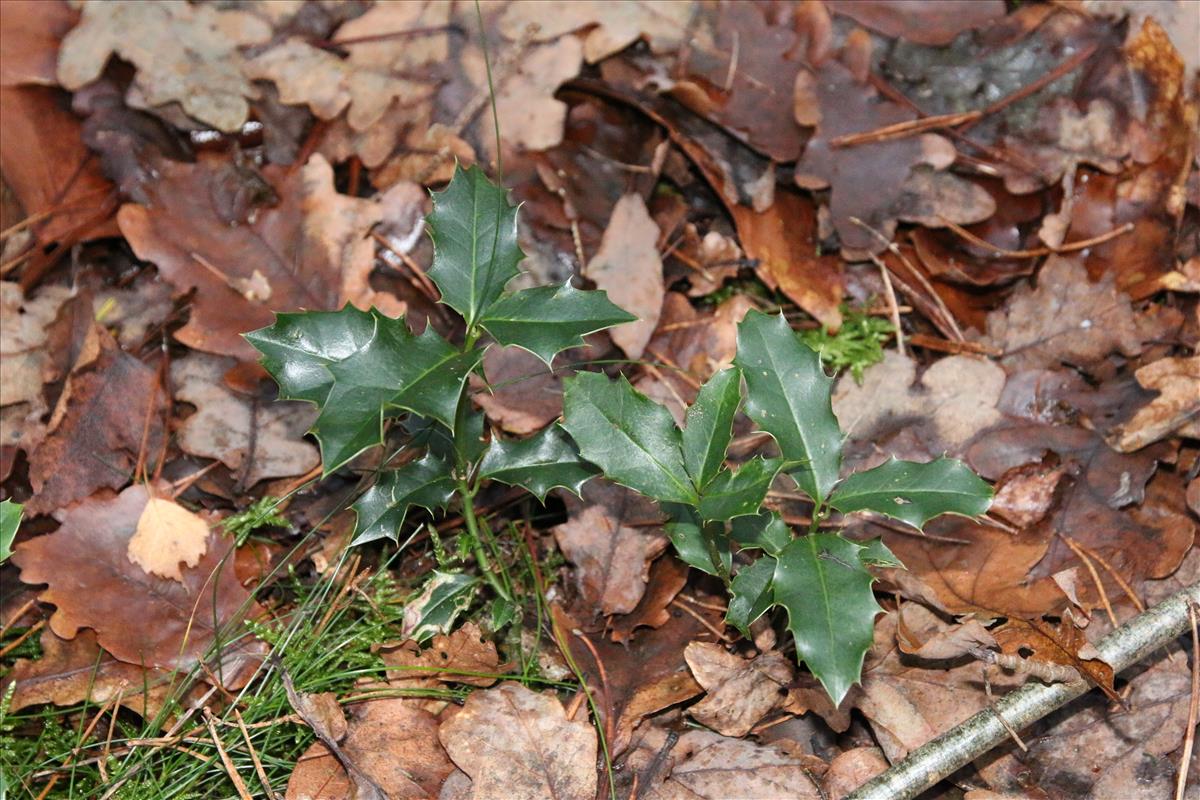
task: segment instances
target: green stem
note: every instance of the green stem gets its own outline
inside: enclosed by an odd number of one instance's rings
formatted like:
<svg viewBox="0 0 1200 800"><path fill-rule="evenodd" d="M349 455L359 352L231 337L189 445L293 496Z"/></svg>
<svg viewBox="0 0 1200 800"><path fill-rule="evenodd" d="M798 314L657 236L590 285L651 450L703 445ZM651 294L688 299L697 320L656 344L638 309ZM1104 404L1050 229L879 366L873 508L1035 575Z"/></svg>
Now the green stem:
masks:
<svg viewBox="0 0 1200 800"><path fill-rule="evenodd" d="M473 500L474 492L468 485L465 479L460 477L457 483L463 506L463 515L471 541L473 555L484 578L498 595L505 600L511 602L512 598L510 593L493 570L491 561L487 554L484 540L481 535L481 528L475 512Z"/></svg>

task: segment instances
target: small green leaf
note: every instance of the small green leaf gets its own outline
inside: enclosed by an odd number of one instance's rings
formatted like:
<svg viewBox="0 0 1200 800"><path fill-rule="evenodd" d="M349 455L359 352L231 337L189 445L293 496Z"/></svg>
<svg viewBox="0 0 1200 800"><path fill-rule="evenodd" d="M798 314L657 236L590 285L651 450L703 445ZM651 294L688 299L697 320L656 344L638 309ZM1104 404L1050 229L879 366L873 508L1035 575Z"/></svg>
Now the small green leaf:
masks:
<svg viewBox="0 0 1200 800"><path fill-rule="evenodd" d="M700 516L707 520L727 520L746 515L756 514L772 482L784 463L782 459L765 459L757 457L745 463L735 473L724 468L704 490L699 503Z"/></svg>
<svg viewBox="0 0 1200 800"><path fill-rule="evenodd" d="M740 569L731 582L730 595L725 621L736 628L747 638L751 637L749 627L773 605L773 596L771 584L776 570L776 558L766 555Z"/></svg>
<svg viewBox="0 0 1200 800"><path fill-rule="evenodd" d="M326 368L329 364L348 357L365 345L375 335L376 321L374 313L348 306L340 310L278 313L273 325L245 334L244 338L262 354L261 365L273 376L280 388L280 399L306 400L319 405L324 402L333 383L333 377Z"/></svg>
<svg viewBox="0 0 1200 800"><path fill-rule="evenodd" d="M686 426L682 434L682 442L685 464L697 490L702 491L721 469L732 434L733 420L741 401L741 373L736 367L716 372L700 389L696 400L686 412Z"/></svg>
<svg viewBox="0 0 1200 800"><path fill-rule="evenodd" d="M663 510L672 518L664 527L681 560L705 573L716 576L728 575L732 565L732 555L727 538L722 528L721 535L716 537L715 543L720 564L714 562L709 546L705 539L702 522L692 507L681 504L668 503L663 505Z"/></svg>
<svg viewBox="0 0 1200 800"><path fill-rule="evenodd" d="M502 297L489 308L480 323L500 344L517 346L534 354L549 366L556 354L567 348L584 344L583 336L622 323L634 321L635 317L612 303L604 291L584 291L576 289L568 282L560 286L544 286L522 290Z"/></svg>
<svg viewBox="0 0 1200 800"><path fill-rule="evenodd" d="M449 465L432 454L427 454L420 459L409 463L395 470L383 473L377 481L353 506L357 516L356 532L351 546L383 538L398 542L398 532L411 506L419 506L429 510L444 509L452 496L455 488Z"/></svg>
<svg viewBox="0 0 1200 800"><path fill-rule="evenodd" d="M890 568L904 568L903 563L889 550L880 537L860 543L863 547L859 554L861 562L866 566L872 566Z"/></svg>
<svg viewBox="0 0 1200 800"><path fill-rule="evenodd" d="M774 602L788 610L788 627L794 637L798 656L821 682L836 706L840 703L852 685L860 679L864 655L873 642L874 618L881 610L871 589L873 578L860 561L861 546L832 534L810 534L792 541L779 556L773 581Z"/></svg>
<svg viewBox="0 0 1200 800"><path fill-rule="evenodd" d="M798 338L781 315L770 316L752 309L739 324L736 363L741 369L747 384L746 414L762 429L775 439L784 458L796 464L785 469L796 478L800 487L818 502L827 497L837 480L841 461L842 436L831 406L832 379L823 372L819 356Z"/></svg>
<svg viewBox="0 0 1200 800"><path fill-rule="evenodd" d="M792 533L790 528L776 512L763 512L756 515L740 517L732 521L731 532L732 539L739 544L742 549L761 549L768 554L776 556L792 541Z"/></svg>
<svg viewBox="0 0 1200 800"><path fill-rule="evenodd" d="M400 635L422 643L440 633L449 633L461 613L470 605L479 581L476 577L463 573L434 570L420 594L405 605Z"/></svg>
<svg viewBox="0 0 1200 800"><path fill-rule="evenodd" d="M635 390L623 376L614 382L599 373L582 373L564 382L564 420L562 424L578 445L584 458L600 467L608 479L661 501L695 505L698 500L683 462L679 429L666 409Z"/></svg>
<svg viewBox="0 0 1200 800"><path fill-rule="evenodd" d="M493 440L479 465L479 477L500 481L505 484L524 487L544 503L547 492L554 487L562 487L578 496L584 483L598 472L592 465L583 461L575 444L558 425L550 425L532 437L522 440Z"/></svg>
<svg viewBox="0 0 1200 800"><path fill-rule="evenodd" d="M515 603L502 597L495 597L490 604L490 630L494 632L500 631L518 618L520 607Z"/></svg>
<svg viewBox="0 0 1200 800"><path fill-rule="evenodd" d="M945 457L929 463L901 461L893 458L878 467L851 475L844 480L829 499L829 505L844 513L862 510L871 510L910 524L919 530L930 519L944 513L978 516L987 511L992 497L991 487L960 461Z"/></svg>
<svg viewBox="0 0 1200 800"><path fill-rule="evenodd" d="M0 501L0 563L6 561L12 554L12 546L23 515L23 505L14 502L10 499Z"/></svg>
<svg viewBox="0 0 1200 800"><path fill-rule="evenodd" d="M464 170L458 165L449 186L442 192L433 194L433 210L426 219L435 247L434 260L427 273L441 291L442 301L460 313L470 330L500 296L506 284L518 274L518 264L524 256L517 242L516 206L509 203L506 191L490 181L477 165Z"/></svg>

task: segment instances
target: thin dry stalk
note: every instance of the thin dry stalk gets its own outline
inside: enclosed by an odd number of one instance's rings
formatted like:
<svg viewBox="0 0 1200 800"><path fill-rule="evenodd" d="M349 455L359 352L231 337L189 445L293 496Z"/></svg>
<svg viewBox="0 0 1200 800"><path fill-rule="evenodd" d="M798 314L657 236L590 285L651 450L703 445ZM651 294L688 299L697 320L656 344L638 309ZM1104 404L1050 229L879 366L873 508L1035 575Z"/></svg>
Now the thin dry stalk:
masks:
<svg viewBox="0 0 1200 800"><path fill-rule="evenodd" d="M1189 603L1188 610L1192 641L1191 692L1186 732L1178 774L1175 800L1183 800L1185 791L1200 709L1200 637L1198 633L1195 603Z"/></svg>
<svg viewBox="0 0 1200 800"><path fill-rule="evenodd" d="M254 800L221 741L220 736L213 721L211 711L206 707L204 711L205 721L211 736L212 742L217 750L223 765L239 796L240 800Z"/></svg>

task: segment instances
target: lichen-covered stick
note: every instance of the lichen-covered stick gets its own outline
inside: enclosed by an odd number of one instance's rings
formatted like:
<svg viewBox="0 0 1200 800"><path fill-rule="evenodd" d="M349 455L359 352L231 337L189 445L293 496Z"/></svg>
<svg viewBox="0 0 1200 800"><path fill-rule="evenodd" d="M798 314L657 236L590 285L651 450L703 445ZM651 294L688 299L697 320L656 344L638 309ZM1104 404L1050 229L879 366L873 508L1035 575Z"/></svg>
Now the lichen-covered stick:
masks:
<svg viewBox="0 0 1200 800"><path fill-rule="evenodd" d="M1033 682L1007 695L988 708L909 754L906 758L853 792L845 800L905 800L916 796L1008 738L1009 734L1000 717L1016 731L1026 727L1088 691L1090 687L1085 681L1049 685ZM1188 602L1200 603L1200 586L1199 582L1189 586L1116 629L1096 645L1100 655L1118 673L1137 663L1181 634L1188 625Z"/></svg>

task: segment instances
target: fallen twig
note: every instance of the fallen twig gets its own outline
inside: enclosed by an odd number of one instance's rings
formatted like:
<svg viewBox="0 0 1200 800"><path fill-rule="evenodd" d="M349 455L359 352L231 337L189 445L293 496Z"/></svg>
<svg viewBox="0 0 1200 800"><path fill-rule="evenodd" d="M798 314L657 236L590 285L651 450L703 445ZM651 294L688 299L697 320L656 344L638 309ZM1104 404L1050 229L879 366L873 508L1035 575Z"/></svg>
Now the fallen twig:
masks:
<svg viewBox="0 0 1200 800"><path fill-rule="evenodd" d="M1085 693L1092 687L1085 680L1050 685L1031 683L1007 695L995 704L912 752L903 760L881 775L869 781L847 796L846 800L906 800L914 797L1009 738L1010 733L996 716L1000 715L1014 730L1025 728ZM1096 647L1101 657L1120 673L1178 637L1189 626L1189 604L1200 601L1200 582L1196 582L1134 618L1102 639Z"/></svg>

